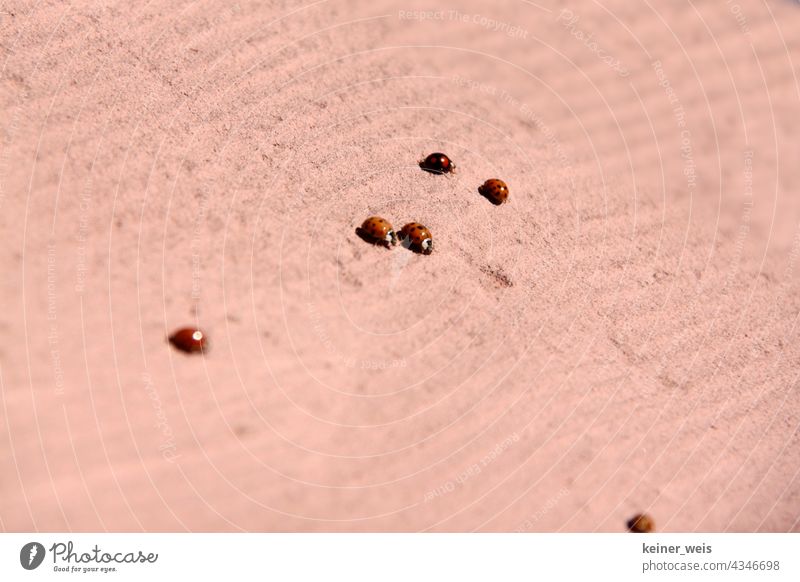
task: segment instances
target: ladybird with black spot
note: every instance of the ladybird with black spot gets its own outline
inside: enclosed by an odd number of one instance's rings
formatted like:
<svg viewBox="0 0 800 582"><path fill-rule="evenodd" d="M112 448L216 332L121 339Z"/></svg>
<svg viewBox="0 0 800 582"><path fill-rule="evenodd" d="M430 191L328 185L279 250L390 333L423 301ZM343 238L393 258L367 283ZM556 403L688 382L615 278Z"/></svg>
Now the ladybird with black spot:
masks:
<svg viewBox="0 0 800 582"><path fill-rule="evenodd" d="M508 201L509 193L509 189L505 182L499 179L494 178L485 181L483 185L478 188L479 193L489 200L493 205L502 205Z"/></svg>
<svg viewBox="0 0 800 582"><path fill-rule="evenodd" d="M456 168L455 164L452 161L446 154L440 152L436 152L429 155L424 159L419 162L420 168L430 173L437 174L441 174L454 173Z"/></svg>
<svg viewBox="0 0 800 582"><path fill-rule="evenodd" d="M356 231L357 235L367 242L388 248L397 245L397 238L394 230L391 224L384 218L377 216L373 216L366 219Z"/></svg>

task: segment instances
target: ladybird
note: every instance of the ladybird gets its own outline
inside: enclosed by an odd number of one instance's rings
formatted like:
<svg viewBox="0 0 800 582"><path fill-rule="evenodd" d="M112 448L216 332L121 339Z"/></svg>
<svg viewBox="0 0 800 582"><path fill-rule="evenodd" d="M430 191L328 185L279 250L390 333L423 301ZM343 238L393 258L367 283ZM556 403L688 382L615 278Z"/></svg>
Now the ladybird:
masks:
<svg viewBox="0 0 800 582"><path fill-rule="evenodd" d="M188 353L202 353L208 348L208 343L206 334L201 330L194 328L183 328L174 332L169 338L169 342L178 350Z"/></svg>
<svg viewBox="0 0 800 582"><path fill-rule="evenodd" d="M368 242L389 248L397 244L397 237L391 224L383 218L376 216L365 219L362 226L356 229L356 233L363 239Z"/></svg>
<svg viewBox="0 0 800 582"><path fill-rule="evenodd" d="M633 533L649 533L655 530L655 525L653 520L648 514L637 514L627 521L627 526L629 531Z"/></svg>
<svg viewBox="0 0 800 582"><path fill-rule="evenodd" d="M491 202L496 205L500 205L508 201L509 189L505 182L499 179L488 179L483 185L478 188L479 193L485 197Z"/></svg>
<svg viewBox="0 0 800 582"><path fill-rule="evenodd" d="M420 168L428 172L438 174L453 173L457 167L445 153L436 152L429 155L423 160L419 162Z"/></svg>
<svg viewBox="0 0 800 582"><path fill-rule="evenodd" d="M433 243L432 236L428 228L416 222L407 224L400 230L399 235L400 240L408 240L409 248L413 251L428 255L432 253L433 249Z"/></svg>

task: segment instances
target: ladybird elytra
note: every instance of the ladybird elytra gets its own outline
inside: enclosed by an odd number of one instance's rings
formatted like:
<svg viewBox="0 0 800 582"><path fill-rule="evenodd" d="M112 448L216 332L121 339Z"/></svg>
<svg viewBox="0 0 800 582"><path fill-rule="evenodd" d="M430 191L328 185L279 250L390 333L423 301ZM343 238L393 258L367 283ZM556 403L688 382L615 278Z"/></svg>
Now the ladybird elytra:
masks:
<svg viewBox="0 0 800 582"><path fill-rule="evenodd" d="M208 342L206 334L202 330L195 328L182 328L177 330L168 338L170 343L178 350L187 353L202 353L208 348Z"/></svg>
<svg viewBox="0 0 800 582"><path fill-rule="evenodd" d="M485 181L478 189L479 193L485 197L491 202L496 205L504 204L508 200L509 192L507 184L503 181L499 179L494 178Z"/></svg>
<svg viewBox="0 0 800 582"><path fill-rule="evenodd" d="M407 242L409 248L414 251L427 255L433 253L433 243L432 236L429 229L420 223L412 222L407 224L400 230L399 235L400 240Z"/></svg>
<svg viewBox="0 0 800 582"><path fill-rule="evenodd" d="M655 525L653 519L647 514L635 514L627 523L628 530L633 533L649 533L655 530Z"/></svg>
<svg viewBox="0 0 800 582"><path fill-rule="evenodd" d="M446 154L440 152L436 152L429 155L421 161L419 163L420 168L428 172L436 174L443 174L455 172L456 166Z"/></svg>
<svg viewBox="0 0 800 582"><path fill-rule="evenodd" d="M368 242L389 248L397 244L397 237L391 223L382 217L377 216L373 216L366 219L356 231L360 237Z"/></svg>

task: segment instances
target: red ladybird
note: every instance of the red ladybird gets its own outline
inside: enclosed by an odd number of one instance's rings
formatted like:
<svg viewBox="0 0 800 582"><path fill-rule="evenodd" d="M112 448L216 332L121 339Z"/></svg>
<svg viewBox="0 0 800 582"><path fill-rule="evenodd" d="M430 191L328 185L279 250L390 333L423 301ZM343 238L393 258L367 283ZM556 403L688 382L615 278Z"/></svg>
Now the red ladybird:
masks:
<svg viewBox="0 0 800 582"><path fill-rule="evenodd" d="M368 242L389 248L397 244L397 237L391 224L386 220L378 216L374 216L366 219L363 223L362 226L356 229L356 233L363 239Z"/></svg>
<svg viewBox="0 0 800 582"><path fill-rule="evenodd" d="M509 189L505 182L499 179L488 179L483 185L479 187L478 191L491 202L496 205L500 205L508 201Z"/></svg>
<svg viewBox="0 0 800 582"><path fill-rule="evenodd" d="M169 342L178 350L188 353L202 353L208 348L208 343L206 334L201 330L194 328L183 328L174 332L169 338Z"/></svg>
<svg viewBox="0 0 800 582"><path fill-rule="evenodd" d="M413 222L404 226L399 233L400 240L407 241L410 249L423 254L431 254L433 250L433 245L432 236L428 228L419 223Z"/></svg>
<svg viewBox="0 0 800 582"><path fill-rule="evenodd" d="M445 153L436 152L429 155L423 160L419 162L420 168L431 173L440 174L453 173L457 167Z"/></svg>
<svg viewBox="0 0 800 582"><path fill-rule="evenodd" d="M629 531L633 533L650 533L654 531L655 527L653 519L647 514L637 514L627 521L627 526Z"/></svg>

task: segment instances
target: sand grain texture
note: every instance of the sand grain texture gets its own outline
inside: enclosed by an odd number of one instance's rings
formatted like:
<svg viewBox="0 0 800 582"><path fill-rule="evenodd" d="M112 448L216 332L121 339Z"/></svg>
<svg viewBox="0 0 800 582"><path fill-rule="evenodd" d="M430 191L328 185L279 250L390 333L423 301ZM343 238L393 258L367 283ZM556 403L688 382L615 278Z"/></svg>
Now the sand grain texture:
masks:
<svg viewBox="0 0 800 582"><path fill-rule="evenodd" d="M222 531L624 531L627 519L642 510L652 515L661 531L800 531L798 344L800 220L798 156L800 9L790 1L733 5L708 1L663 6L617 2L580 4L510 2L494 7L472 0L441 7L442 17L410 18L424 3L348 2L6 3L0 22L0 161L1 305L0 525L4 530ZM373 213L401 226L415 219L431 229L437 249L430 257L365 245L353 230ZM206 356L178 354L166 341L169 332L191 324L207 330L211 347ZM446 151L459 166L454 176L421 173L416 162L431 151ZM478 194L478 186L494 176L510 184L510 203L496 208Z"/></svg>

